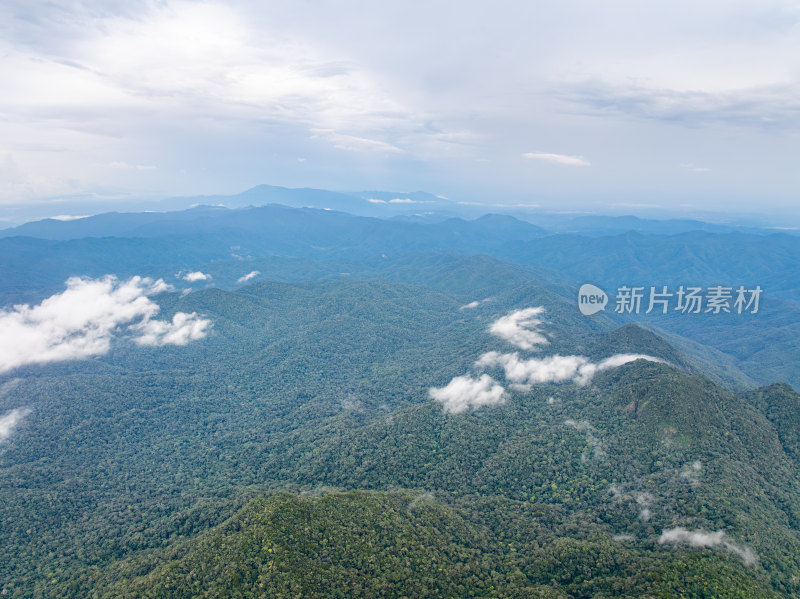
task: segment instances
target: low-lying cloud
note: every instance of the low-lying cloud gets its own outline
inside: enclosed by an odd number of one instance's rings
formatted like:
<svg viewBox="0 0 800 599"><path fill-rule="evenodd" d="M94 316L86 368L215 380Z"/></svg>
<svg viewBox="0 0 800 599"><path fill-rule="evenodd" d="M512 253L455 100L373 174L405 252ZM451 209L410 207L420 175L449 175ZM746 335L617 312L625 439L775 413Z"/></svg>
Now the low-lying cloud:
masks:
<svg viewBox="0 0 800 599"><path fill-rule="evenodd" d="M515 311L496 320L490 327L490 333L499 337L524 350L531 350L537 346L549 343L548 339L542 334L539 328L543 321L537 317L544 313L544 307L539 306Z"/></svg>
<svg viewBox="0 0 800 599"><path fill-rule="evenodd" d="M602 442L594 433L595 429L589 422L584 420L579 422L572 419L566 419L564 424L586 434L586 440L592 449L594 459L599 461L606 459L607 455ZM583 462L588 461L589 455L584 451L581 457Z"/></svg>
<svg viewBox="0 0 800 599"><path fill-rule="evenodd" d="M16 427L25 416L30 413L30 409L26 408L17 408L0 416L0 443L1 443L10 437Z"/></svg>
<svg viewBox="0 0 800 599"><path fill-rule="evenodd" d="M256 270L255 270L237 279L237 284L241 284L246 282L254 278L260 274L260 271Z"/></svg>
<svg viewBox="0 0 800 599"><path fill-rule="evenodd" d="M574 355L568 356L561 356L557 355L544 358L521 359L518 353L502 353L494 351L483 354L474 365L478 368L488 368L498 366L504 369L506 381L517 384L540 384L564 382L570 380L579 385L587 385L597 372L620 366L626 363L640 359L659 362L664 362L661 359L642 354L617 354L598 363L592 363L587 357Z"/></svg>
<svg viewBox="0 0 800 599"><path fill-rule="evenodd" d="M476 379L469 375L454 377L447 386L440 388L430 388L429 393L431 398L442 403L444 411L455 414L465 412L471 409L476 409L482 406L502 404L505 400L505 392L502 386L486 373Z"/></svg>
<svg viewBox="0 0 800 599"><path fill-rule="evenodd" d="M211 275L198 271L190 272L184 275L183 275L182 279L188 282L193 282L206 281L211 279L212 277Z"/></svg>
<svg viewBox="0 0 800 599"><path fill-rule="evenodd" d="M178 312L173 317L172 322L159 320L146 320L131 326L129 330L139 332L139 337L134 337L134 341L140 345L158 346L169 345L185 345L194 340L199 340L206 336L210 324L209 320L200 318L195 312L189 313Z"/></svg>
<svg viewBox="0 0 800 599"><path fill-rule="evenodd" d="M720 530L715 532L711 532L700 530L691 531L681 527L663 530L658 543L665 544L687 544L693 547L713 548L718 547L741 558L746 565L753 565L757 560L757 556L749 547L737 545L731 541L724 531Z"/></svg>
<svg viewBox="0 0 800 599"><path fill-rule="evenodd" d="M518 352L506 353L492 351L483 354L474 364L474 368L479 371L497 367L502 368L510 389L519 392L529 391L533 385L571 381L579 385L586 385L599 372L641 359L663 363L662 359L643 354L617 354L594 364L588 357L574 355L566 356L555 355L543 358L522 359ZM482 406L503 403L506 397L504 387L484 372L478 379L470 375L455 377L446 387L430 389L430 396L443 403L445 412L457 413ZM496 320L490 327L489 332L524 350L533 350L549 342L539 328L543 322L539 317L544 311L544 307L534 307L514 311ZM602 458L606 454L598 443L595 447L595 458ZM471 302L460 309L474 308L479 302Z"/></svg>
<svg viewBox="0 0 800 599"><path fill-rule="evenodd" d="M133 340L142 345L186 344L190 340L198 339L205 335L211 323L195 314L177 313L170 322L153 320L160 308L149 296L173 289L163 281L136 276L126 281L118 281L116 277L110 275L99 279L69 278L66 283L67 289L44 300L36 306L18 305L9 310L0 310L0 372L9 371L20 366L78 359L108 353L113 337L125 332L133 335Z"/></svg>

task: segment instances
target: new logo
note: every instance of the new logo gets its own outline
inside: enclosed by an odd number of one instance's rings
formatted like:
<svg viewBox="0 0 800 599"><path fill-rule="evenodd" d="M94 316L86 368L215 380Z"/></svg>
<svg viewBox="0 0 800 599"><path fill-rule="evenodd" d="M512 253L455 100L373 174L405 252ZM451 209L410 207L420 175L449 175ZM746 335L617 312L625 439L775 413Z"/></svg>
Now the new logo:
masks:
<svg viewBox="0 0 800 599"><path fill-rule="evenodd" d="M586 283L581 286L578 293L578 306L581 313L586 316L592 315L600 311L604 310L608 302L608 295L601 289L594 285Z"/></svg>

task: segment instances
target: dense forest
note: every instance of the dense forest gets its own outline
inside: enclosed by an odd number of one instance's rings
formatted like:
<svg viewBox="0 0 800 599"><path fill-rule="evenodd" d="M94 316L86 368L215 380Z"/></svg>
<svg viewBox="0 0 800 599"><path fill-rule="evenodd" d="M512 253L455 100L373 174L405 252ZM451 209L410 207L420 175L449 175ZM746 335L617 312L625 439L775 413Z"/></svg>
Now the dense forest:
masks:
<svg viewBox="0 0 800 599"><path fill-rule="evenodd" d="M784 349L796 342L794 291L788 284L759 319L658 317L638 325L610 312L586 319L575 308L573 278L550 257L534 260L509 238L533 244L544 232L500 219L421 234L413 253L376 257L384 230L363 219L334 214L335 227L318 234L339 248L322 259L291 236L292 225L243 264L216 257L214 244L199 237L153 239L112 237L57 241L18 237L1 240L22 261L3 261L5 303L36 303L58 291L65 275L102 276L113 267L101 261L82 271L100 245L116 248L117 276L157 275L208 252L203 268L222 282L162 290L152 296L165 323L178 314L198 314L211 323L206 336L184 344L147 346L119 333L106 350L78 360L31 363L0 372L0 418L16 418L0 442L0 593L9 597L766 597L800 595L800 395L781 380L798 381L796 365ZM487 377L503 392L456 411L430 392L458 381ZM526 348L496 330L497 321L536 307L536 346ZM541 374L560 359L589 370L591 376ZM631 245L669 244L667 239L633 237L618 247L615 257L624 264ZM358 225L372 249L345 247L340 238ZM135 263L119 258L136 245L151 247ZM47 261L43 244L61 244L61 259ZM245 284L223 282L259 269L260 277ZM226 229L217 240L229 255L233 233ZM687 274L665 265L665 284ZM705 244L710 255L722 253L722 238ZM20 273L33 264L40 266L28 284ZM471 254L468 236L488 236ZM507 365L530 371L521 378ZM456 228L462 245L449 243ZM612 357L631 356L602 368Z"/></svg>

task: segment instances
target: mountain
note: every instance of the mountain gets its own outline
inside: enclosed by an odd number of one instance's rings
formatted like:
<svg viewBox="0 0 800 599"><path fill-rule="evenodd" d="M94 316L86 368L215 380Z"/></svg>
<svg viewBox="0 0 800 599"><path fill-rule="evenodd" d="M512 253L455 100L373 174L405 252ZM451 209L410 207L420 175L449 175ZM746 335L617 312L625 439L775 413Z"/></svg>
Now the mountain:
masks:
<svg viewBox="0 0 800 599"><path fill-rule="evenodd" d="M207 208L156 215L113 214L55 225L65 239L12 236L0 239L0 330L16 340L0 357L0 593L12 597L243 597L258 596L451 597L780 597L800 594L800 396L788 383L798 380L796 239L788 236L703 233L604 236L554 235L505 214L424 222L356 216L337 211L273 205L247 209ZM680 284L684 276L701 285L766 282L761 314L625 315L612 310L584 317L576 307L578 285L589 280L612 293L617 283ZM18 346L34 348L16 362Z"/></svg>
<svg viewBox="0 0 800 599"><path fill-rule="evenodd" d="M213 277L213 284L231 290L244 275L257 271L262 278L289 281L348 277L401 279L415 284L416 268L429 272L429 260L491 256L495 261L524 268L562 289L562 295L574 297L579 285L590 280L611 294L622 285L676 289L680 286L760 286L764 291L759 315L716 314L612 315L618 324L637 322L689 340L674 342L706 364L709 375L734 386L786 381L799 386L800 284L795 272L800 256L800 238L791 235L699 232L664 235L631 233L594 237L569 234L551 234L531 224L503 215L487 215L473 220L451 219L415 222L359 217L336 211L273 205L236 210L204 207L175 213L110 214L73 221L46 223L44 235L63 238L59 240L25 237L0 238L0 250L6 258L0 264L0 304L34 303L58 291L69 276L145 275L184 285L180 277L199 270ZM476 279L463 268L461 278ZM458 286L457 277L449 277L450 285ZM721 371L711 375L715 363Z"/></svg>
<svg viewBox="0 0 800 599"><path fill-rule="evenodd" d="M665 595L677 588L700 590L712 576L724 581L723 592L763 596L796 591L791 574L799 566L797 462L780 438L787 433L757 406L687 370L691 363L653 333L579 316L554 286L538 285L523 268L518 283L479 307L462 310L470 286L453 295L424 286L383 281L259 282L232 292L213 288L158 296L163 313L197 312L214 321L213 334L203 341L172 348L145 348L120 340L107 355L90 360L16 369L2 398L1 414L24 403L32 412L1 452L5 587L13 595L78 596L187 596L192 584L223 597L233 589L319 593L327 585L395 597L397 589L431 588L451 597L468 588L481 596L584 596L624 589L633 597L647 589ZM620 351L652 352L675 365L635 362L597 375L591 385L553 384L509 392L506 403L450 415L427 392L468 371L481 353L507 347L487 330L499 316L528 305L545 305L549 342L541 357L587 352L596 361ZM658 542L662 532L681 529L724 533L725 543L698 550ZM797 422L797 395L786 386L781 403L782 417ZM276 571L268 570L262 553L281 539L282 563ZM311 498L296 493L325 487L372 491ZM421 565L428 563L452 573L447 579ZM482 291L500 285L488 279L473 282ZM432 575L454 586L429 586ZM397 562L397 547L407 548L409 557ZM447 288L447 280L433 275L432 284Z"/></svg>

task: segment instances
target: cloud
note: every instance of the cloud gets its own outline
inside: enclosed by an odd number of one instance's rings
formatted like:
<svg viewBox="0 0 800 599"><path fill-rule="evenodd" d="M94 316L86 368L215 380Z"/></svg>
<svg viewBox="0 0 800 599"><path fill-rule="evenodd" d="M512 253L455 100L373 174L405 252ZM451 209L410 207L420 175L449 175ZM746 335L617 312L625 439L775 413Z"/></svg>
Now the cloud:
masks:
<svg viewBox="0 0 800 599"><path fill-rule="evenodd" d="M475 366L481 368L502 367L507 381L519 384L537 384L556 383L571 380L579 385L585 385L589 383L596 373L640 359L658 362L664 362L661 359L643 354L617 354L596 364L591 362L587 357L574 355L566 356L555 355L544 358L521 359L518 353L503 353L492 351L484 354L476 361Z"/></svg>
<svg viewBox="0 0 800 599"><path fill-rule="evenodd" d="M665 362L659 358L642 354L617 354L594 364L588 357L574 355L566 356L555 355L543 358L521 359L518 352L506 353L491 351L483 354L473 365L476 370L498 367L502 368L510 389L520 392L528 392L535 384L557 383L570 380L579 385L587 385L596 373L640 359L658 362ZM477 380L469 375L456 377L444 388L430 388L430 397L445 403L445 410L455 413L482 406L503 403L506 397L504 388L487 374L482 374ZM533 349L537 346L549 342L538 328L543 322L536 317L544 312L544 307L534 307L515 311L495 321L490 328L490 332L523 349ZM593 437L589 440L593 444L596 459L605 458L605 452L599 443L593 443ZM471 309L476 307L480 302L472 302L459 309ZM548 398L549 405L557 401L553 398Z"/></svg>
<svg viewBox="0 0 800 599"><path fill-rule="evenodd" d="M387 202L385 200L373 198L367 198L367 200L369 203L378 204L386 204Z"/></svg>
<svg viewBox="0 0 800 599"><path fill-rule="evenodd" d="M594 427L586 420L578 422L572 419L566 419L564 422L565 425L572 427L581 432L585 432L586 436L586 441L591 447L593 451L593 458L598 461L606 459L607 454L601 440L594 435ZM584 451L581 457L582 462L588 461L588 454Z"/></svg>
<svg viewBox="0 0 800 599"><path fill-rule="evenodd" d="M492 351L484 354L476 361L475 366L479 368L488 368L499 366L504 369L506 380L513 383L522 384L541 384L564 381L578 378L581 367L589 363L588 358L580 356L552 356L540 359L521 360L518 353L503 353Z"/></svg>
<svg viewBox="0 0 800 599"><path fill-rule="evenodd" d="M183 275L182 279L189 282L206 281L211 279L213 277L209 274L206 274L197 270L196 272L190 272L184 275Z"/></svg>
<svg viewBox="0 0 800 599"><path fill-rule="evenodd" d="M708 172L711 170L706 167L698 167L691 163L683 163L679 165L681 168L689 170L693 172Z"/></svg>
<svg viewBox="0 0 800 599"><path fill-rule="evenodd" d="M542 320L535 317L545 312L543 307L533 307L515 311L498 319L490 326L490 333L500 337L520 348L526 350L532 350L535 346L549 343L548 339L538 330L538 326L542 324Z"/></svg>
<svg viewBox="0 0 800 599"><path fill-rule="evenodd" d="M18 408L8 412L2 416L0 416L0 443L9 438L13 431L19 423L31 410L27 408Z"/></svg>
<svg viewBox="0 0 800 599"><path fill-rule="evenodd" d="M700 460L696 460L690 465L686 466L680 471L679 476L680 478L693 486L696 486L700 484L699 479L699 475L702 469L702 463Z"/></svg>
<svg viewBox="0 0 800 599"><path fill-rule="evenodd" d="M580 385L588 384L596 373L606 370L618 367L633 361L639 360L643 360L660 363L666 363L663 359L643 354L617 354L603 360L596 364L588 363L580 367L578 375L574 382Z"/></svg>
<svg viewBox="0 0 800 599"><path fill-rule="evenodd" d="M396 198L389 200L390 205L391 204L415 204L420 203L420 202L413 200L409 198Z"/></svg>
<svg viewBox="0 0 800 599"><path fill-rule="evenodd" d="M624 83L602 83L587 82L565 86L558 92L563 100L579 105L597 114L607 114L614 113L642 119L682 124L691 127L723 123L744 127L773 128L781 127L794 128L798 126L797 107L798 86L796 82L750 86L737 89L711 90L698 90L676 89L651 85L632 85Z"/></svg>
<svg viewBox="0 0 800 599"><path fill-rule="evenodd" d="M237 284L240 284L248 281L254 278L260 274L260 271L256 270L255 270L248 273L237 279Z"/></svg>
<svg viewBox="0 0 800 599"><path fill-rule="evenodd" d="M111 168L124 169L139 171L153 170L157 167L153 165L146 165L130 164L123 161L116 161L106 165Z"/></svg>
<svg viewBox="0 0 800 599"><path fill-rule="evenodd" d="M506 398L504 388L488 375L484 374L476 379L468 375L453 378L448 385L442 388L430 388L429 393L431 398L442 403L444 411L455 414L461 413L487 405L503 404Z"/></svg>
<svg viewBox="0 0 800 599"><path fill-rule="evenodd" d="M527 159L567 166L576 166L587 167L592 164L582 156L574 156L551 153L524 153L522 156Z"/></svg>
<svg viewBox="0 0 800 599"><path fill-rule="evenodd" d="M134 338L135 342L140 345L158 346L171 345L186 345L190 341L201 339L206 336L210 325L210 321L199 317L195 312L190 314L179 312L173 316L172 322L157 320L145 320L128 328L132 331L138 332L139 336Z"/></svg>
<svg viewBox="0 0 800 599"><path fill-rule="evenodd" d="M459 308L459 310L467 310L476 308L480 305L484 303L492 301L493 297L488 297L481 300L477 300L464 305Z"/></svg>
<svg viewBox="0 0 800 599"><path fill-rule="evenodd" d="M687 544L693 547L702 547L713 548L718 547L738 556L749 566L755 564L758 558L755 554L749 547L737 545L731 541L724 531L709 532L701 530L690 531L682 527L678 527L671 529L664 529L659 539L659 543L664 544Z"/></svg>
<svg viewBox="0 0 800 599"><path fill-rule="evenodd" d="M328 129L314 128L310 130L313 134L312 139L322 138L328 140L336 148L348 151L370 153L402 153L403 151L398 147L389 143L378 140L341 133Z"/></svg>
<svg viewBox="0 0 800 599"><path fill-rule="evenodd" d="M108 353L112 339L124 328L131 333L141 332L145 340L157 340L160 344L184 344L185 340L199 338L200 330L204 331L210 322L197 318L195 314L176 313L171 324L153 320L160 308L149 296L173 289L163 281L136 276L126 281L118 281L116 277L110 275L99 279L88 279L73 277L66 281L66 291L51 296L35 306L18 305L9 310L0 310L0 373L25 365L78 359Z"/></svg>

